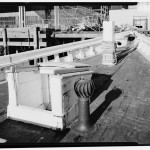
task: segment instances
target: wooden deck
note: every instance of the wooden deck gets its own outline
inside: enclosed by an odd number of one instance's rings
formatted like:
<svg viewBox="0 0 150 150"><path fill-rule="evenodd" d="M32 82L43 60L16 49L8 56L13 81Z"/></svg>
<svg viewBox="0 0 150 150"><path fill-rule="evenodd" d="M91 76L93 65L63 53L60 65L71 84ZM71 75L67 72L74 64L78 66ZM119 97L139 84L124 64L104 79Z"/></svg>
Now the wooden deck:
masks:
<svg viewBox="0 0 150 150"><path fill-rule="evenodd" d="M118 52L118 56L119 63L113 67L106 67L101 65L101 55L82 61L83 63L87 63L92 65L91 69L95 71L92 77L96 88L94 93L91 99L92 102L90 106L91 112L91 119L93 124L96 131L88 136L84 136L80 135L73 130L75 124L73 124L68 128L64 131L56 131L24 123L18 121L8 120L8 119L1 123L0 124L0 138L7 140L4 146L9 146L14 144L20 146L20 144L24 144L30 146L30 144L38 146L42 145L45 146L60 146L64 144L76 144L99 145L125 145L150 144L150 79L150 63L140 54L136 51L127 55L126 51L122 51L121 48ZM7 83L2 83L4 84L0 84L0 105L6 107L8 100Z"/></svg>

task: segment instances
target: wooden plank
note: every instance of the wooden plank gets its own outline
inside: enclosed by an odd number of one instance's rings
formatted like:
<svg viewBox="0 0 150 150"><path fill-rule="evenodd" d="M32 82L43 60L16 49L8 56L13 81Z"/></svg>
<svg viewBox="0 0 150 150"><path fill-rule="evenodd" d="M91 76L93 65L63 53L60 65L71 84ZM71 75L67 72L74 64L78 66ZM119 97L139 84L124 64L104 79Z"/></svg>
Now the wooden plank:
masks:
<svg viewBox="0 0 150 150"><path fill-rule="evenodd" d="M59 29L59 6L54 6L54 18L55 26L55 30Z"/></svg>
<svg viewBox="0 0 150 150"><path fill-rule="evenodd" d="M32 31L33 27L20 27L18 28L7 28L8 32L26 32L31 29Z"/></svg>
<svg viewBox="0 0 150 150"><path fill-rule="evenodd" d="M47 46L47 42L39 42L39 46L42 47L46 47Z"/></svg>
<svg viewBox="0 0 150 150"><path fill-rule="evenodd" d="M7 46L29 46L29 42L7 42ZM46 42L40 42L40 44L39 42L40 46L46 47ZM34 46L36 44L34 42L30 42L30 46ZM3 42L0 42L0 45L3 45Z"/></svg>
<svg viewBox="0 0 150 150"><path fill-rule="evenodd" d="M53 63L55 62L47 62L45 63L40 63L40 66L43 67L53 67L66 68L78 68L91 67L91 66L86 64L73 62L68 62L70 63L66 62L60 62L62 63L58 62Z"/></svg>
<svg viewBox="0 0 150 150"><path fill-rule="evenodd" d="M39 39L42 38L46 38L46 34L39 34Z"/></svg>
<svg viewBox="0 0 150 150"><path fill-rule="evenodd" d="M77 34L79 33L66 34L60 33L62 34L58 33L55 33L55 38L89 38L102 37L102 34L89 34L91 33L87 34Z"/></svg>
<svg viewBox="0 0 150 150"><path fill-rule="evenodd" d="M57 117L53 115L51 111L41 110L43 109L37 109L30 107L23 106L19 105L16 107L9 107L9 104L8 107L8 113L7 113L9 118L13 118L15 121L15 118L17 118L21 121L28 123L30 123L41 126L49 128L53 128L57 129L55 128L63 129L63 118L61 117Z"/></svg>
<svg viewBox="0 0 150 150"><path fill-rule="evenodd" d="M29 34L28 35L28 30L30 34L30 38L34 38L34 31L33 33L34 28L24 28L26 29L22 28L14 28L16 29L12 28L7 28L7 37L10 38L28 38ZM39 34L39 38L46 38L46 33L44 34ZM3 34L3 30L1 28L0 30L0 38L1 38Z"/></svg>
<svg viewBox="0 0 150 150"><path fill-rule="evenodd" d="M23 33L19 32L20 33L14 32L15 33L11 32L8 32L7 37L10 38L28 38L29 37L28 32ZM30 35L30 38L33 38L33 35Z"/></svg>
<svg viewBox="0 0 150 150"><path fill-rule="evenodd" d="M29 42L8 42L8 46L29 46ZM30 42L30 46L34 46L34 42Z"/></svg>
<svg viewBox="0 0 150 150"><path fill-rule="evenodd" d="M19 33L15 32L8 32L7 35L8 38L28 38L29 36L28 31L26 32L17 32ZM46 34L39 34L39 38L46 38ZM30 38L34 38L34 36L31 32L30 34ZM1 38L1 33L0 36Z"/></svg>
<svg viewBox="0 0 150 150"><path fill-rule="evenodd" d="M12 61L11 63L10 56L8 55L4 56L1 56L0 59L0 67L11 65Z"/></svg>
<svg viewBox="0 0 150 150"><path fill-rule="evenodd" d="M65 74L69 73L82 72L87 71L90 69L88 67L84 68L66 68L52 67L40 67L40 73L51 74L55 75L58 74Z"/></svg>

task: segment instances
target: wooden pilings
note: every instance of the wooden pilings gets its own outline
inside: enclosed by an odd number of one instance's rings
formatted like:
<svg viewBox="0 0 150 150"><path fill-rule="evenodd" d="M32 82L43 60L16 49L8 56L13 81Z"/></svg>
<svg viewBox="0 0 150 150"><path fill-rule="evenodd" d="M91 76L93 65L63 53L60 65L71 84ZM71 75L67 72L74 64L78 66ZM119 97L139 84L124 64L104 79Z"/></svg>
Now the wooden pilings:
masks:
<svg viewBox="0 0 150 150"><path fill-rule="evenodd" d="M19 27L25 27L25 17L26 19L25 10L25 6L19 6Z"/></svg>
<svg viewBox="0 0 150 150"><path fill-rule="evenodd" d="M16 47L14 46L21 47L29 47L27 48L28 50L39 49L42 47L42 48L47 47L48 40L47 37L47 32L42 33L42 32L39 27L35 27L27 28L29 27L26 27L22 28L0 28L0 46L3 46L4 50L4 55L12 54L12 52L9 52L9 47ZM43 42L43 39L47 39L45 40Z"/></svg>
<svg viewBox="0 0 150 150"><path fill-rule="evenodd" d="M34 41L34 49L39 49L39 31L40 31L39 27L38 27L34 28L33 32L34 30L33 34L34 38L33 37Z"/></svg>

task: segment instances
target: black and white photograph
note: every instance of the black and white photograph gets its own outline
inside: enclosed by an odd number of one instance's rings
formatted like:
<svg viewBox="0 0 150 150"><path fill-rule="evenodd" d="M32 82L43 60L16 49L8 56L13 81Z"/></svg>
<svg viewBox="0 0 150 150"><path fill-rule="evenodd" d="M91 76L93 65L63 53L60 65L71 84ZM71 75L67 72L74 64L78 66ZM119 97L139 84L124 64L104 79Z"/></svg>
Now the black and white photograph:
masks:
<svg viewBox="0 0 150 150"><path fill-rule="evenodd" d="M124 147L133 146L139 147L143 146L146 148L150 146L150 2L134 1L80 1L30 1L6 2L4 1L0 3L0 148L13 148L74 147L107 147L120 146Z"/></svg>

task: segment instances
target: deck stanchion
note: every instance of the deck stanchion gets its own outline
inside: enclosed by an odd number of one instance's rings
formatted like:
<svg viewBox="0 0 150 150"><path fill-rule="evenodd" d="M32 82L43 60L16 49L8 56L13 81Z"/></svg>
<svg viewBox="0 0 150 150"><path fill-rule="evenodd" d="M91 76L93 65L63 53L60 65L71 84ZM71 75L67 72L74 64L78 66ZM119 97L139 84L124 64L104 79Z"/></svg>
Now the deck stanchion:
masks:
<svg viewBox="0 0 150 150"><path fill-rule="evenodd" d="M90 115L89 100L93 93L94 89L94 84L92 80L90 80L82 78L80 79L75 83L74 88L76 94L79 98L79 109L78 122L76 128L75 126L75 130L76 130L82 133L88 133L95 128L93 126L91 123L90 119Z"/></svg>

